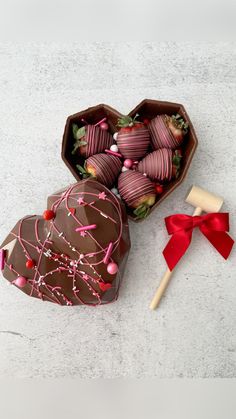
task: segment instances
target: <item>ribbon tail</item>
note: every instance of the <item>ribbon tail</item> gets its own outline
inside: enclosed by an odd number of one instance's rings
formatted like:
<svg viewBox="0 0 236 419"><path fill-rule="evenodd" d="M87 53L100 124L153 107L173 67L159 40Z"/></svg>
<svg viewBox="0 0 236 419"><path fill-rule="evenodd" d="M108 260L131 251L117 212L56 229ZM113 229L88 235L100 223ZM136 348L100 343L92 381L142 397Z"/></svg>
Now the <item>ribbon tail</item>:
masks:
<svg viewBox="0 0 236 419"><path fill-rule="evenodd" d="M192 230L183 230L176 232L171 238L163 251L163 254L167 264L170 271L172 271L176 265L185 253L189 246L191 242L192 234Z"/></svg>
<svg viewBox="0 0 236 419"><path fill-rule="evenodd" d="M209 230L203 225L200 228L201 231L214 247L226 260L229 256L231 251L234 244L234 240L230 237L230 235L223 231Z"/></svg>

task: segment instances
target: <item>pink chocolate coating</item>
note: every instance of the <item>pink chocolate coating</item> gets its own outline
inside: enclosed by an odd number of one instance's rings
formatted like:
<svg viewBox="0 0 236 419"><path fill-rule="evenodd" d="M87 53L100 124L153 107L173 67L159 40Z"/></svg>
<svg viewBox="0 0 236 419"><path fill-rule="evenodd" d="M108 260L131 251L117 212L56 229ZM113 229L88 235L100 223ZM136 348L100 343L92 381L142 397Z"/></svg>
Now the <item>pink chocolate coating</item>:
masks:
<svg viewBox="0 0 236 419"><path fill-rule="evenodd" d="M176 139L167 125L166 120L165 121L166 117L165 115L158 115L158 116L151 120L148 126L150 132L151 138L151 143L154 150L156 150L162 148L167 148L176 149L180 144Z"/></svg>
<svg viewBox="0 0 236 419"><path fill-rule="evenodd" d="M120 171L121 171L122 165L120 158L117 157L109 154L105 154L101 153L97 154L90 157L86 160L86 166L90 165L95 168L96 173L96 177L98 181L105 185L109 187L113 185Z"/></svg>
<svg viewBox="0 0 236 419"><path fill-rule="evenodd" d="M86 128L86 132L84 140L88 143L86 148L85 155L86 158L99 153L104 152L105 149L109 149L112 144L114 143L112 135L106 130L102 129L98 126L91 125L87 125Z"/></svg>
<svg viewBox="0 0 236 419"><path fill-rule="evenodd" d="M121 154L122 154L125 159L139 160L144 157L147 152L150 142L150 135L148 130L146 126L141 127L143 128L139 128L126 133L118 132L117 141L117 145Z"/></svg>
<svg viewBox="0 0 236 419"><path fill-rule="evenodd" d="M138 165L138 171L146 174L149 178L153 180L166 181L170 181L172 177L172 166L173 150L166 148L162 148L147 155Z"/></svg>
<svg viewBox="0 0 236 419"><path fill-rule="evenodd" d="M142 174L138 172L129 170L125 172L121 173L118 179L118 186L119 192L122 198L128 206L133 207L139 198L151 194L156 195L154 185L151 180L146 177Z"/></svg>

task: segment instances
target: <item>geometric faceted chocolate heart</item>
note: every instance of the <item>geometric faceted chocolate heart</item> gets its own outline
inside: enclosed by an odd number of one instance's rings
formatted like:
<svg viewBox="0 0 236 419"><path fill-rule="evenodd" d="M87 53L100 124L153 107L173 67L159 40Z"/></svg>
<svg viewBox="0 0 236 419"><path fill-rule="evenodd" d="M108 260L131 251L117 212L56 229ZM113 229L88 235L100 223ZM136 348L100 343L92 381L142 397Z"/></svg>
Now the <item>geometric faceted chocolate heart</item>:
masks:
<svg viewBox="0 0 236 419"><path fill-rule="evenodd" d="M159 115L166 115L170 116L179 114L188 125L188 131L184 137L183 143L181 146L182 153L181 166L177 178L174 178L166 184L162 194L158 196L155 203L150 209L150 213L178 187L183 181L186 176L198 143L197 137L190 119L183 105L176 103L149 99L145 99L134 108L128 115L133 118L138 114L138 120L143 121L146 119L151 121ZM72 153L74 144L73 131L73 124L77 124L81 128L81 121L85 120L90 124L97 124L104 116L108 125L108 131L113 135L118 131L117 122L124 112L121 113L107 105L100 104L81 111L68 117L65 126L61 151L63 160L75 178L79 181L82 176L78 169L77 165L84 166L85 158L78 153L76 155ZM140 221L133 213L133 208L127 207L128 217L134 221ZM157 147L153 146L150 152Z"/></svg>
<svg viewBox="0 0 236 419"><path fill-rule="evenodd" d="M129 232L126 213L123 205L119 199L101 184L93 180L87 179L51 195L48 199L47 207L50 212L50 216L48 221L41 216L27 216L19 221L1 245L1 256L5 256L2 264L3 274L6 279L30 296L62 305L70 306L83 304L92 305L106 304L117 299L120 283L124 270L130 247Z"/></svg>

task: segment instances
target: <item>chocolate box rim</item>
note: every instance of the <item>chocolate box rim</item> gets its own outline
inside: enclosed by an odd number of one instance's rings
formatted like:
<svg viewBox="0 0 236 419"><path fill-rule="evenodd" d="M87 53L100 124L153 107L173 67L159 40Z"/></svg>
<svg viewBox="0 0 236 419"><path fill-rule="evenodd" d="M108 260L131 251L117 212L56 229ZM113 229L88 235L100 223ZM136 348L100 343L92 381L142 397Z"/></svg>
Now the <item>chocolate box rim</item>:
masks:
<svg viewBox="0 0 236 419"><path fill-rule="evenodd" d="M181 173L178 179L174 181L168 190L161 196L159 198L151 208L148 215L152 213L156 208L159 205L183 182L186 176L193 158L195 152L198 145L198 139L194 128L190 118L185 108L182 104L175 102L155 100L156 99L143 99L139 104L128 113L128 115L132 115L136 114L142 105L147 104L159 105L160 107L173 106L177 107L181 110L181 114L182 114L189 125L189 131L191 131L191 134L194 141L186 162L182 169ZM61 154L62 159L73 175L77 181L81 180L78 176L78 174L74 168L69 162L66 157L67 139L69 134L70 122L72 119L77 118L87 112L94 111L103 108L111 112L119 117L124 115L112 107L104 103L99 104L94 106L89 107L78 112L68 116L66 122L62 141ZM140 222L145 219L138 219L134 217L127 212L128 218L135 222Z"/></svg>

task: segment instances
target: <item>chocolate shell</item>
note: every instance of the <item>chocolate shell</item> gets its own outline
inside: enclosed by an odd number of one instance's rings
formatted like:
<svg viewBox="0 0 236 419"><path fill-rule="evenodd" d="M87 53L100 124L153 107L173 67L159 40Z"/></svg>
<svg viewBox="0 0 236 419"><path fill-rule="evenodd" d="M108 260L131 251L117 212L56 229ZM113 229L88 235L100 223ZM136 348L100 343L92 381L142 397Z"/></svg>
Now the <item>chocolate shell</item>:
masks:
<svg viewBox="0 0 236 419"><path fill-rule="evenodd" d="M122 164L120 158L113 155L102 153L93 156L89 157L86 161L85 167L88 169L88 165L89 166L93 167L96 173L96 179L103 184L108 187L114 186L113 185L121 170L122 166Z"/></svg>
<svg viewBox="0 0 236 419"><path fill-rule="evenodd" d="M147 127L143 125L142 128L135 129L129 132L125 132L119 131L117 138L117 144L119 151L125 159L139 160L146 155L150 142L150 136L149 131Z"/></svg>
<svg viewBox="0 0 236 419"><path fill-rule="evenodd" d="M98 126L92 125L86 125L85 128L85 135L82 139L82 142L86 144L79 149L79 154L86 158L87 158L95 154L101 153L105 151L105 149L110 149L110 146L114 143L112 135L106 130L102 129ZM75 147L76 145L76 140L75 142ZM77 149L76 146L75 149Z"/></svg>
<svg viewBox="0 0 236 419"><path fill-rule="evenodd" d="M154 186L150 179L149 179L140 173L132 170L128 170L120 174L118 181L118 189L120 194L122 198L129 207L133 208L137 208L139 205L139 200L144 197L153 196L155 197L156 194Z"/></svg>
<svg viewBox="0 0 236 419"><path fill-rule="evenodd" d="M142 173L147 175L150 179L154 180L165 181L170 181L172 177L172 166L173 152L171 149L163 148L150 153L138 164L138 171Z"/></svg>
<svg viewBox="0 0 236 419"><path fill-rule="evenodd" d="M130 245L129 232L126 213L120 200L106 188L96 181L88 179L75 184L50 196L48 200L48 207L54 214L54 218L47 222L42 216L27 216L19 221L1 245L2 267L4 277L11 283L19 287L22 291L30 296L46 301L68 306L84 304L89 305L96 305L105 304L116 300ZM118 267L118 272L113 274L108 273L109 264ZM31 261L34 266L30 269L26 267L27 261Z"/></svg>
<svg viewBox="0 0 236 419"><path fill-rule="evenodd" d="M167 124L166 115L158 115L158 116L151 120L149 124L148 123L148 128L150 132L151 140L151 144L154 150L156 150L162 148L166 148L175 149L181 145L182 141L178 141L174 136Z"/></svg>

